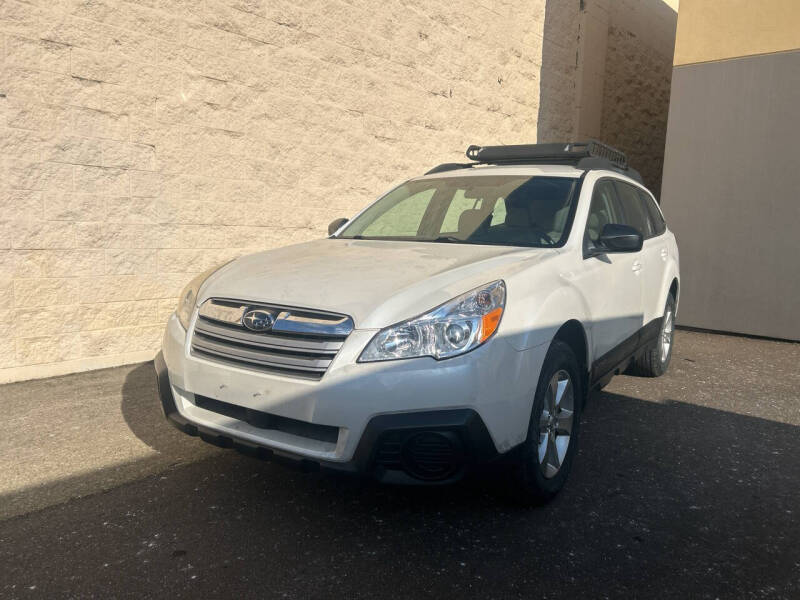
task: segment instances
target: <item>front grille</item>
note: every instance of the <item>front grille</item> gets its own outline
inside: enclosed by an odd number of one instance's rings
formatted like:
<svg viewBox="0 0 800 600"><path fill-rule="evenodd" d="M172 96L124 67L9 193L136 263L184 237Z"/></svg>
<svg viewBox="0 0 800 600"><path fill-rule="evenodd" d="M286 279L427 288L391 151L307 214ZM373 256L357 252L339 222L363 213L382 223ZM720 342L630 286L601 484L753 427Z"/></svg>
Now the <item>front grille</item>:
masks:
<svg viewBox="0 0 800 600"><path fill-rule="evenodd" d="M338 314L242 301L214 298L206 301L200 308L192 339L191 348L193 354L207 359L256 370L309 379L320 379L325 373L349 334L353 328L353 322L350 317ZM270 314L273 322L270 330L256 332L244 327L243 316L254 308Z"/></svg>

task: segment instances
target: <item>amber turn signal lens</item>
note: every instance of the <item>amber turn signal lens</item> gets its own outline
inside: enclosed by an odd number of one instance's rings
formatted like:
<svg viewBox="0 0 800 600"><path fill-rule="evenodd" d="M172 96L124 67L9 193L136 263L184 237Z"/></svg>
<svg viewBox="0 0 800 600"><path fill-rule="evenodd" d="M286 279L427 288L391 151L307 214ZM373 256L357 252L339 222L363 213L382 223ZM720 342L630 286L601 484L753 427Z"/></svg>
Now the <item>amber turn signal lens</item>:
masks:
<svg viewBox="0 0 800 600"><path fill-rule="evenodd" d="M482 317L482 324L480 336L480 342L482 343L492 335L496 330L499 324L504 309L500 307L493 310Z"/></svg>

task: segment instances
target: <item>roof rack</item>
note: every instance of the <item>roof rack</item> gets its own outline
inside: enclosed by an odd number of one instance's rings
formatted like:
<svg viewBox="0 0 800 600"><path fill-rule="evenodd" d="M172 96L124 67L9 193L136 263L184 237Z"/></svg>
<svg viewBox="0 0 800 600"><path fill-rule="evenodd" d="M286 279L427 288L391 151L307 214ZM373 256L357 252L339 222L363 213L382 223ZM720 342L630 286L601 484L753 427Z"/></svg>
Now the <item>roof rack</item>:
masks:
<svg viewBox="0 0 800 600"><path fill-rule="evenodd" d="M572 165L580 169L608 169L618 171L640 182L642 181L639 173L628 165L626 155L621 151L595 140L590 140L583 142L575 142L497 146L484 146L470 145L465 154L474 163L446 163L433 168L427 174L458 169L469 168L477 164L561 164Z"/></svg>

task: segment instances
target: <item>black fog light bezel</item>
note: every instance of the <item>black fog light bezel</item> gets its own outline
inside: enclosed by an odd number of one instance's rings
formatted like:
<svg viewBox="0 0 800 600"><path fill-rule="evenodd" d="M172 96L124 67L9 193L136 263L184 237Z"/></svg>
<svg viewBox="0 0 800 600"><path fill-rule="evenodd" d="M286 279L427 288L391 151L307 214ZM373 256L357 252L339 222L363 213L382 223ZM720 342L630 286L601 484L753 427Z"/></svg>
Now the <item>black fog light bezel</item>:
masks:
<svg viewBox="0 0 800 600"><path fill-rule="evenodd" d="M455 431L437 430L423 430L414 432L407 436L402 445L400 456L403 470L410 476L422 481L442 481L452 478L464 468L465 462L464 446L460 436ZM441 467L437 469L424 465L425 460L441 463ZM420 448L420 444L429 446Z"/></svg>

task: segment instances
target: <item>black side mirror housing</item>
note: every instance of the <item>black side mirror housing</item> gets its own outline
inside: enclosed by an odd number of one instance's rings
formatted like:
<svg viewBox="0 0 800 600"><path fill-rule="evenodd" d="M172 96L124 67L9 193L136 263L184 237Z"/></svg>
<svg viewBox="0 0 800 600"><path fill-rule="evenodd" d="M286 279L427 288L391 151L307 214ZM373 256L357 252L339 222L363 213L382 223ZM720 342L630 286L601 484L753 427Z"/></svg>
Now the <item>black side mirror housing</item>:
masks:
<svg viewBox="0 0 800 600"><path fill-rule="evenodd" d="M337 218L329 224L328 229L328 235L332 235L340 228L350 220L346 218Z"/></svg>
<svg viewBox="0 0 800 600"><path fill-rule="evenodd" d="M606 224L603 228L597 242L599 247L594 254L605 253L617 253L636 252L642 249L643 241L643 235L636 229L628 225L616 224Z"/></svg>

